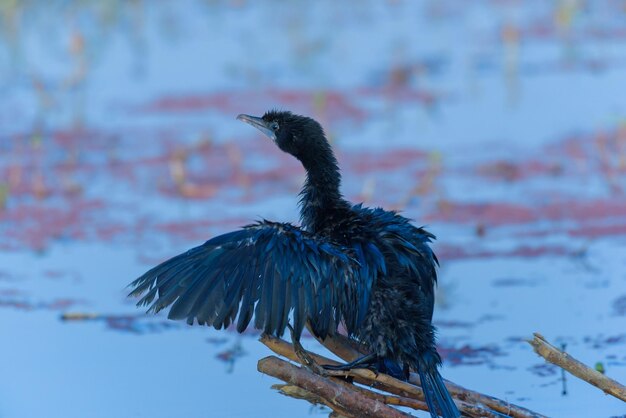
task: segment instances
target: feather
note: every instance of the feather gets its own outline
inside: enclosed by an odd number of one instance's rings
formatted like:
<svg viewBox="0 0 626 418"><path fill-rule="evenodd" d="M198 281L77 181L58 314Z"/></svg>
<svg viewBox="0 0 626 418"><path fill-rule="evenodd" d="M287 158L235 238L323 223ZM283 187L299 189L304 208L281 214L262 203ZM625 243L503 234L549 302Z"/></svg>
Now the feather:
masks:
<svg viewBox="0 0 626 418"><path fill-rule="evenodd" d="M428 408L432 418L436 418L440 415L445 418L455 418L460 417L459 411L447 390L439 373L435 367L422 366L418 368L418 372Z"/></svg>

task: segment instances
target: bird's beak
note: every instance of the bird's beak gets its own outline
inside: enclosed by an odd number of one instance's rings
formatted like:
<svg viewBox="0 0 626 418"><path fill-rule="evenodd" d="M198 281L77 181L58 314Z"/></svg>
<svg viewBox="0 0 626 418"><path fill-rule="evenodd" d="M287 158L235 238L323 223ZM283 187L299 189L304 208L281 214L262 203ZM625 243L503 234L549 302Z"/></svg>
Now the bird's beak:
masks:
<svg viewBox="0 0 626 418"><path fill-rule="evenodd" d="M266 122L261 118L248 115L244 114L239 114L236 119L244 122L260 130L264 134L274 141L276 141L276 136L274 131L268 127Z"/></svg>

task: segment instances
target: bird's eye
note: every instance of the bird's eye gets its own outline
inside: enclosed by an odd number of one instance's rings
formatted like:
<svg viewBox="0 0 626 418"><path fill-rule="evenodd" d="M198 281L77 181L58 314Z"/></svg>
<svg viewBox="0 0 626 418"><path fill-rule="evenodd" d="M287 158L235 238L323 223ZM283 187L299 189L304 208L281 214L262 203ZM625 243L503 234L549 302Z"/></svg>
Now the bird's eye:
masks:
<svg viewBox="0 0 626 418"><path fill-rule="evenodd" d="M270 128L274 131L277 131L279 128L279 126L277 122L273 122L270 124Z"/></svg>

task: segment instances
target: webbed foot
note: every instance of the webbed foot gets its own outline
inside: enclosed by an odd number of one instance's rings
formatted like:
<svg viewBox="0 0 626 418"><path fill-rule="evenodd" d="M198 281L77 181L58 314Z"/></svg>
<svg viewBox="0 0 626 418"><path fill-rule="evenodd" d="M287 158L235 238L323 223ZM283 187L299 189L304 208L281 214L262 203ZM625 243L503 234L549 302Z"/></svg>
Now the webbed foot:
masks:
<svg viewBox="0 0 626 418"><path fill-rule="evenodd" d="M375 354L368 354L351 362L339 365L323 365L322 367L327 370L340 371L348 371L354 369L362 368L369 369L373 371L378 375L378 369L377 365L378 361L378 356Z"/></svg>

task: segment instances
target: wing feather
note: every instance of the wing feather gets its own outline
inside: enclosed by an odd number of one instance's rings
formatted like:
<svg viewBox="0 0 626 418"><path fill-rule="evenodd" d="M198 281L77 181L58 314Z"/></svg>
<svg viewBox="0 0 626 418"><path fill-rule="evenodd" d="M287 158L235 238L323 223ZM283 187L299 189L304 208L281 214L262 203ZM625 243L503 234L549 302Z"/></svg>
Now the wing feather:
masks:
<svg viewBox="0 0 626 418"><path fill-rule="evenodd" d="M186 319L188 323L207 324L219 329L234 323L239 332L243 332L254 318L254 326L268 333L282 335L292 314L295 334L300 335L306 323L310 321L316 334L323 337L334 332L341 320L354 326L355 320L345 316L353 314L355 307L343 305L361 298L365 288L370 289L374 271L379 271L363 256L359 262L353 257L354 249L340 246L289 224L264 221L214 238L153 268L132 283L131 296L143 296L137 305L150 305L149 311L156 312L170 306L169 319ZM352 296L345 292L359 292ZM359 313L365 308L358 307Z"/></svg>

